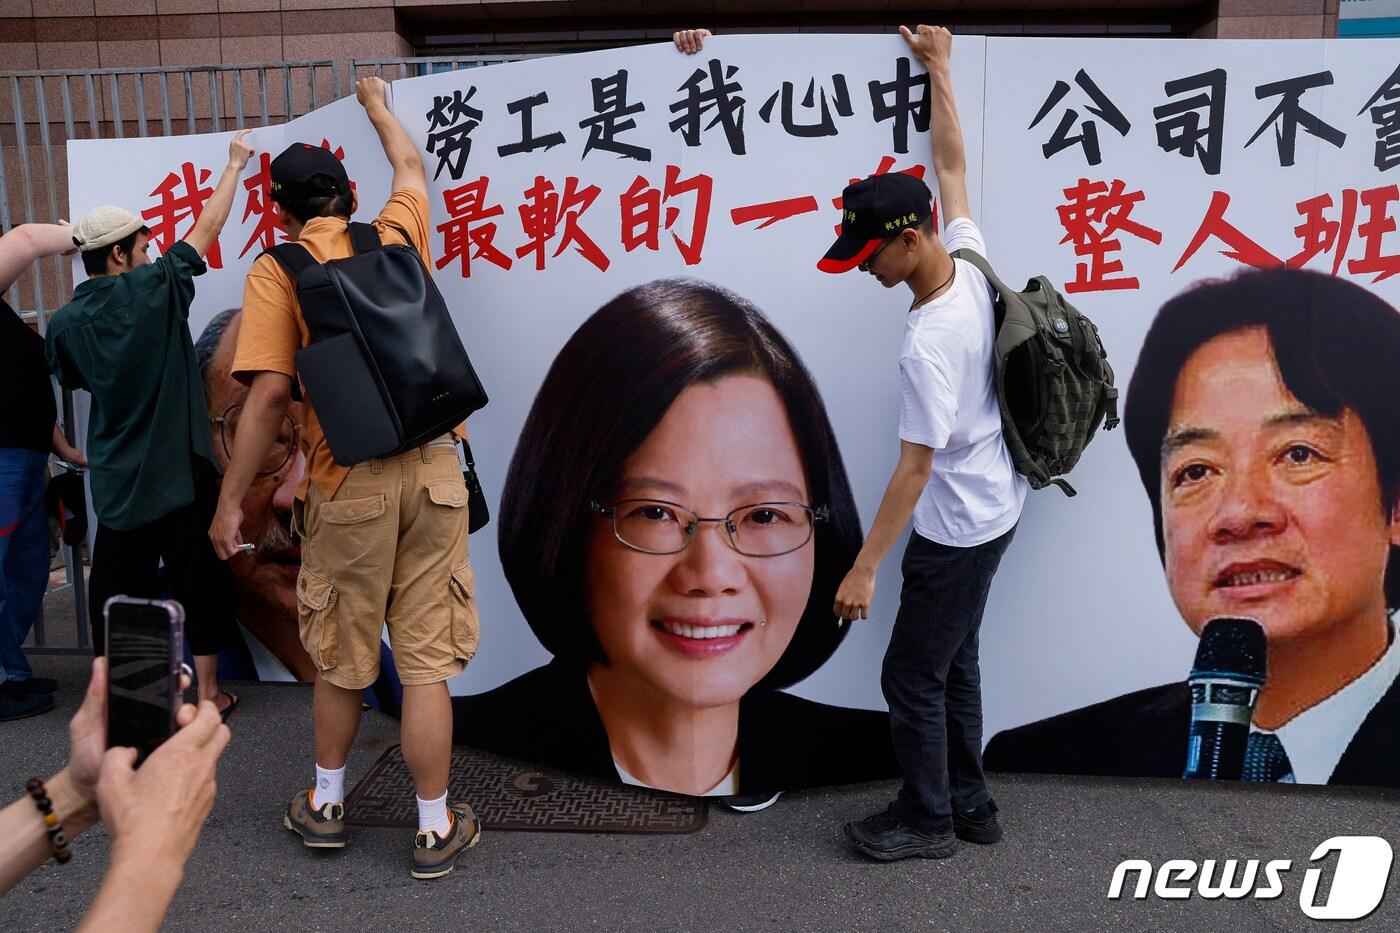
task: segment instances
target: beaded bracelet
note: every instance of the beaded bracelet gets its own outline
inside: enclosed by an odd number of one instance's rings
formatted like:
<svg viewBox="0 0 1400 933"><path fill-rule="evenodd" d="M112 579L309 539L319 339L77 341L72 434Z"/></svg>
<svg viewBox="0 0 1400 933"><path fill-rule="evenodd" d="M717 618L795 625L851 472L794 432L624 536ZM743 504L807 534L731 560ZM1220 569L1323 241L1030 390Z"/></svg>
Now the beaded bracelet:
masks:
<svg viewBox="0 0 1400 933"><path fill-rule="evenodd" d="M28 780L25 786L42 815L55 860L60 864L66 864L71 858L67 837L57 816L53 811L52 802L48 796L43 781L36 777Z"/></svg>

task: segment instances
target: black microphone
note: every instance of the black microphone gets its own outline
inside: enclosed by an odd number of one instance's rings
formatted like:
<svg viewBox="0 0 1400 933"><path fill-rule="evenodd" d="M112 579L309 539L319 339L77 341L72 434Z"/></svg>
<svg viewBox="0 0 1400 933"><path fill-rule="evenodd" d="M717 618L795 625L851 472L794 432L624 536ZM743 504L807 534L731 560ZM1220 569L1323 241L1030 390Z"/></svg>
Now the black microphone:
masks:
<svg viewBox="0 0 1400 933"><path fill-rule="evenodd" d="M1217 618L1208 622L1203 631L1188 682L1191 694L1192 708L1184 779L1239 780L1242 776L1252 712L1267 675L1267 641L1262 627L1255 619Z"/></svg>

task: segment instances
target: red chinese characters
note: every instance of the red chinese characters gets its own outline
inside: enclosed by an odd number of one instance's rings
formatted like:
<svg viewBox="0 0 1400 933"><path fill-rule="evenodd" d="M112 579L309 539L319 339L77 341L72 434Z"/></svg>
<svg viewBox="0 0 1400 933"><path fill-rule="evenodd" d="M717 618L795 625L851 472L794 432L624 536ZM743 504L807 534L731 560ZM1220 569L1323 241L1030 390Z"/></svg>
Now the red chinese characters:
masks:
<svg viewBox="0 0 1400 933"><path fill-rule="evenodd" d="M1298 269L1320 256L1331 255L1331 273L1338 274L1345 262L1347 272L1353 275L1373 275L1372 283L1379 282L1400 272L1400 254L1385 252L1384 237L1397 230L1397 221L1391 214L1391 205L1400 199L1400 186L1390 185L1363 190L1351 188L1340 191L1340 207L1334 211L1335 200L1331 194L1323 194L1296 202L1295 207L1302 221L1292 229L1299 242L1297 252L1283 261L1227 220L1225 214L1231 200L1227 192L1215 191L1205 217L1172 271L1178 270L1212 237L1224 244L1223 255L1247 265L1266 268L1284 265ZM1361 241L1361 256L1347 260L1354 238Z"/></svg>
<svg viewBox="0 0 1400 933"><path fill-rule="evenodd" d="M1087 262L1076 263L1076 277L1064 286L1067 293L1140 288L1139 280L1135 276L1119 275L1125 271L1122 259L1109 257L1122 249L1120 233L1126 233L1154 244L1161 244L1161 232L1129 218L1134 207L1146 197L1142 191L1127 192L1125 182L1118 179L1108 183L1080 178L1077 185L1062 190L1067 202L1056 208L1060 224L1066 232L1060 243L1073 243L1076 256L1087 258Z"/></svg>
<svg viewBox="0 0 1400 933"><path fill-rule="evenodd" d="M813 196L804 196L740 207L731 210L731 221L736 226L755 221L762 221L753 229L761 230L778 222L802 214L819 210L817 199Z"/></svg>
<svg viewBox="0 0 1400 933"><path fill-rule="evenodd" d="M271 181L270 170L271 155L265 152L258 155L258 171L242 182L246 193L242 221L246 222L251 217L257 216L254 228L239 254L240 259L256 245L263 249L271 248L279 239L287 240L285 230L277 216L270 198ZM343 162L345 155L342 147L333 148L328 139L322 139L320 146L330 151ZM353 180L351 184L352 191L355 186Z"/></svg>
<svg viewBox="0 0 1400 933"><path fill-rule="evenodd" d="M580 218L592 205L602 190L594 184L580 189L578 177L567 176L562 196L553 183L542 176L536 176L534 184L525 191L526 202L518 207L522 228L529 241L515 250L516 257L521 258L534 253L536 270L546 269L546 244L558 235L561 222L564 228L558 246L551 255L556 258L572 246L582 256L601 271L606 271L611 261L581 226Z"/></svg>
<svg viewBox="0 0 1400 933"><path fill-rule="evenodd" d="M1281 266L1281 261L1225 219L1225 211L1230 202L1230 195L1221 191L1215 191L1205 217L1172 271L1177 271L1211 238L1217 239L1227 247L1220 254L1244 264L1263 268Z"/></svg>
<svg viewBox="0 0 1400 933"><path fill-rule="evenodd" d="M686 265L695 265L701 261L707 231L713 188L712 176L701 174L682 179L679 166L667 165L665 174L664 187L658 190L644 176L638 175L619 199L622 224L622 244L628 253L642 246L654 251L659 249L659 233L663 228L670 234ZM683 239L674 229L682 214L681 207L671 202L693 196L690 202L691 222L689 236ZM662 215L663 205L665 209L664 225Z"/></svg>
<svg viewBox="0 0 1400 933"><path fill-rule="evenodd" d="M1393 184L1359 192L1346 192L1357 196L1367 210L1366 219L1357 226L1356 231L1364 241L1362 257L1348 261L1348 271L1353 274L1375 274L1374 284L1400 272L1400 255L1382 253L1382 237L1398 228L1396 221L1389 213L1390 205L1400 199L1400 186Z"/></svg>
<svg viewBox="0 0 1400 933"><path fill-rule="evenodd" d="M820 210L816 196L806 195L733 208L730 213L732 223L737 226L758 221L755 230L761 230L786 219ZM879 175L889 173L895 165L894 156L884 156L872 174ZM923 164L917 164L898 171L923 180L926 168ZM831 200L838 211L843 205L843 198L839 196ZM861 179L851 178L849 183L855 183ZM840 228L838 223L835 229L839 236Z"/></svg>
<svg viewBox="0 0 1400 933"><path fill-rule="evenodd" d="M471 276L471 259L483 259L506 271L512 267L513 260L493 244L499 226L491 219L504 215L504 209L501 205L487 206L488 177L482 176L476 180L443 192L444 204L450 219L436 227L443 235L443 252L435 264L439 270L455 261L460 261L460 272L464 279Z"/></svg>
<svg viewBox="0 0 1400 933"><path fill-rule="evenodd" d="M141 215L151 229L151 239L155 240L164 254L193 226L214 189L208 182L212 173L207 169L196 169L191 162L184 162L177 172L171 172L149 195L160 199L158 204L143 211ZM206 258L207 264L214 269L223 268L219 246L216 241L208 252ZM186 220L190 222L181 233L176 227Z"/></svg>
<svg viewBox="0 0 1400 933"><path fill-rule="evenodd" d="M274 210L270 198L270 167L271 157L267 152L258 153L258 171L243 182L247 194L242 220L246 222L251 215L257 217L254 229L238 255L241 259L256 245L266 250L276 244L279 233L285 241L285 231Z"/></svg>

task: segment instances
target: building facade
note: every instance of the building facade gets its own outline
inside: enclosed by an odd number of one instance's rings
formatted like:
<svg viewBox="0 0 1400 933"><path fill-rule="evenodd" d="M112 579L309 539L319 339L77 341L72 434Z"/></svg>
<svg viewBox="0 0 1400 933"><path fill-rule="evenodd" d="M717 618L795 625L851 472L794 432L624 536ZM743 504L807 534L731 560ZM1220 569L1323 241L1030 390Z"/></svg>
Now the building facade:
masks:
<svg viewBox="0 0 1400 933"><path fill-rule="evenodd" d="M1336 36L1339 0L969 0L941 5L909 0L679 0L663 4L643 0L184 0L0 0L0 70L125 68L332 59L346 60L424 55L553 52L661 40L679 27L703 25L721 32L892 31L902 22L929 21L974 34L1078 35L1231 38L1313 38Z"/></svg>

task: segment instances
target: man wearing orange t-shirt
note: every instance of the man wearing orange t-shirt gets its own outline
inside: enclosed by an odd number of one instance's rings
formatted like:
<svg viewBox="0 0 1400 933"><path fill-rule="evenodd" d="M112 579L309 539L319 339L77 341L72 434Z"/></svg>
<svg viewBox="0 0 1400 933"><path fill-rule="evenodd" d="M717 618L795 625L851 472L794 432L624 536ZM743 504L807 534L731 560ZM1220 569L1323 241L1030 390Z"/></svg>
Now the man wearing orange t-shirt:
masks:
<svg viewBox="0 0 1400 933"><path fill-rule="evenodd" d="M303 399L301 437L308 465L293 511L293 524L302 541L302 565L297 582L300 636L317 670L314 697L316 784L293 798L282 822L312 848L343 848L345 763L359 725L361 694L378 676L381 632L386 623L404 694L401 729L404 758L414 777L419 814L411 874L420 879L450 873L458 856L480 838L480 823L467 803L446 804L453 713L445 680L461 672L477 646L477 618L467 546L467 495L455 447L464 427L400 454L347 466L335 462L316 415L316 398ZM242 322L231 375L249 386L210 535L221 558L251 560L240 550L241 502L276 438L292 396L296 352L311 342L293 281L271 255L256 259L245 282ZM359 204L341 162L323 147L296 143L271 162L271 199L286 232L321 263L354 254L347 223ZM427 182L418 150L385 104L386 83L372 76L357 82L357 96L380 139L393 172L391 196L373 223L383 243L407 243L430 269Z"/></svg>

